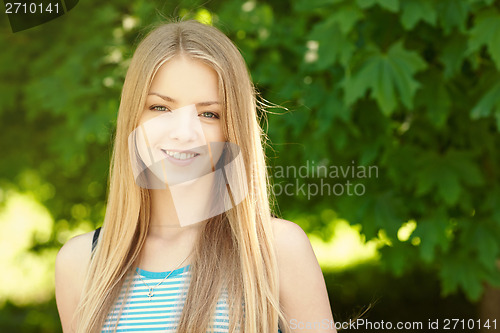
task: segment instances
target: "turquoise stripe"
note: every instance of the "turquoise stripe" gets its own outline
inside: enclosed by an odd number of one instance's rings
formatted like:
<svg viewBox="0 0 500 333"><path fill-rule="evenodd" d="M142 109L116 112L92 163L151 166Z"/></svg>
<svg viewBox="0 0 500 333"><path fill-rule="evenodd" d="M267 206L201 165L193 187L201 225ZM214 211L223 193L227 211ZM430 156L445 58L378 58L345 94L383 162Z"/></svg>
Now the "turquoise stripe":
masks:
<svg viewBox="0 0 500 333"><path fill-rule="evenodd" d="M177 276L179 277L174 277L178 280L177 281L171 280L170 277L166 280L162 281L162 279L152 279L146 278L142 279L136 278L133 280L132 285L140 285L144 286L144 284L143 280L147 282L148 285L154 286L160 282L161 281L163 282L159 285L161 286L166 285L179 285L179 279L185 277L181 276Z"/></svg>
<svg viewBox="0 0 500 333"><path fill-rule="evenodd" d="M181 286L179 282L172 282L168 283L163 283L156 287L155 286L154 284L150 285L150 287L154 287L155 292L156 291L169 291L183 290L182 284ZM132 287L136 287L138 293L139 292L143 291L147 291L150 289L147 287L141 282L142 283L137 283L131 286Z"/></svg>
<svg viewBox="0 0 500 333"><path fill-rule="evenodd" d="M134 313L129 315L128 317L134 316L137 315L155 314L165 314L165 311L159 310L155 311L142 311L134 312ZM180 310L182 310L181 308Z"/></svg>
<svg viewBox="0 0 500 333"><path fill-rule="evenodd" d="M190 267L190 265L188 265L177 269L173 271L159 272L155 272L143 270L137 267L136 272L142 276L143 276L150 279L163 279L171 272L170 276L167 278L169 279L180 274L188 271Z"/></svg>
<svg viewBox="0 0 500 333"><path fill-rule="evenodd" d="M186 297L182 297L182 298L179 297L171 299L158 299L160 296L156 294L155 295L150 301L147 295L138 296L132 297L136 300L133 300L126 303L129 304L145 304L164 303L174 303L178 304L179 301L185 301ZM165 297L167 295L161 295L161 297Z"/></svg>
<svg viewBox="0 0 500 333"><path fill-rule="evenodd" d="M137 310L146 308L159 309L172 308L178 306L174 304L170 305L151 305L147 307L143 306L130 306L130 307L126 305L124 309L125 310Z"/></svg>
<svg viewBox="0 0 500 333"><path fill-rule="evenodd" d="M117 333L122 332L136 332L140 331L144 332L144 329L142 328L118 328L116 331ZM168 328L162 327L154 328L150 327L152 328L148 328L148 331L164 331ZM111 329L115 326L111 326L113 327L108 327ZM105 331L102 332L105 333Z"/></svg>
<svg viewBox="0 0 500 333"><path fill-rule="evenodd" d="M172 297L172 299L165 299L163 300L164 302L177 301L181 298L179 297L183 295L185 300L186 293L175 293L162 295L158 295L157 290L154 290L154 295L151 300L152 303L155 299L155 297L157 298L161 296L162 297ZM129 299L148 299L148 298L147 294L143 295L132 295L126 298ZM123 297L120 297L119 296L118 300L122 301ZM145 292L143 291L136 291L139 292Z"/></svg>
<svg viewBox="0 0 500 333"><path fill-rule="evenodd" d="M177 320L174 321L170 320L163 320L161 321L148 322L140 323L128 323L125 325L123 326L132 327L143 327L152 328L147 326L150 326L157 325L168 326L172 326L177 325ZM119 323L119 327L121 326ZM110 325L112 324L107 324Z"/></svg>
<svg viewBox="0 0 500 333"><path fill-rule="evenodd" d="M170 286L174 285L178 285L181 283L178 281L169 281L170 277L167 280L162 282L158 287ZM136 279L132 284L133 286L137 285L138 286L144 286L146 289L146 287L143 282L139 279ZM162 280L154 280L158 282L149 282L152 280L148 279L145 279L145 281L148 281L147 285L155 286L159 282Z"/></svg>

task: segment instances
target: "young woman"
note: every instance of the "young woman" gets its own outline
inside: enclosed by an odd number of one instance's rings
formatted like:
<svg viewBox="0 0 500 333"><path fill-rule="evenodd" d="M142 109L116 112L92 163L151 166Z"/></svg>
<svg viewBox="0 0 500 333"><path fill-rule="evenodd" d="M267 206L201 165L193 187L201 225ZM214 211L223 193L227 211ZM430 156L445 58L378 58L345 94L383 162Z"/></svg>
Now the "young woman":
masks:
<svg viewBox="0 0 500 333"><path fill-rule="evenodd" d="M56 261L56 300L64 332L118 332L125 331L148 332L237 332L258 333L298 331L317 332L334 331L332 314L322 273L306 234L295 223L271 217L261 129L257 120L255 92L242 56L229 39L217 29L194 21L186 21L160 25L139 44L130 65L123 88L112 158L106 216L100 234L92 232L72 238L59 251ZM194 171L189 168L205 158L211 167L209 171L202 167ZM187 175L182 181L175 177ZM226 149L227 145L237 149Z"/></svg>

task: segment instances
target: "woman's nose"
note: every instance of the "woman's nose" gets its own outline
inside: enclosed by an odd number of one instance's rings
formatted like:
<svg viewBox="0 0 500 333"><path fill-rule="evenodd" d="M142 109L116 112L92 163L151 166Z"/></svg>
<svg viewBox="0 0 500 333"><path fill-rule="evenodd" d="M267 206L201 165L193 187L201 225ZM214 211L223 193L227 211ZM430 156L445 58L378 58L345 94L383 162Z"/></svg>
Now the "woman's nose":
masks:
<svg viewBox="0 0 500 333"><path fill-rule="evenodd" d="M196 110L173 110L171 118L171 122L169 130L169 135L170 139L183 142L189 142L196 141L203 137L203 134L200 121L197 115Z"/></svg>

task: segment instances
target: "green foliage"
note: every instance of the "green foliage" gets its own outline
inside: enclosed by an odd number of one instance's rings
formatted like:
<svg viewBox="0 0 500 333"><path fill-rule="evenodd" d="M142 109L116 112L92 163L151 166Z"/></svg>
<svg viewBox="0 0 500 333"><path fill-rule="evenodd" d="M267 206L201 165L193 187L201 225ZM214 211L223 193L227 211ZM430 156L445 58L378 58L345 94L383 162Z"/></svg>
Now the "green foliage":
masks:
<svg viewBox="0 0 500 333"><path fill-rule="evenodd" d="M500 12L495 8L489 8L477 14L474 27L469 32L470 37L469 42L469 51L472 52L477 51L480 47L487 46L488 51L499 70L500 70Z"/></svg>
<svg viewBox="0 0 500 333"><path fill-rule="evenodd" d="M500 11L498 2L478 0L356 0L297 0L289 3L281 1L184 1L176 3L165 2L112 0L98 6L82 1L69 14L38 27L13 35L4 23L0 36L0 42L7 51L0 53L0 117L2 123L0 181L42 194L39 198L51 211L57 225L76 225L87 219L97 226L103 221L111 142L125 71L139 36L145 35L145 26L177 15L208 20L228 34L242 51L256 85L263 97L291 110L268 115L268 133L275 153L269 152L271 165L302 166L307 160L329 166L377 166L378 177L321 178L330 185L351 181L367 188L363 195L317 195L308 199L298 195L278 197L281 210L288 219L331 208L352 224L361 224L363 233L370 239L385 235L387 245L381 250L383 267L395 274L402 274L416 266L425 266L436 271L441 281L443 295L463 290L472 301L481 296L483 282L500 285L500 274L495 264L500 252L500 157L496 149L500 144ZM37 192L34 185L22 180L25 169L36 171L43 183L52 184L54 191ZM416 220L417 228L407 241L397 239L398 229L409 220ZM308 231L327 229L328 221L318 220ZM47 247L61 246L55 230ZM303 182L320 181L316 178L299 180Z"/></svg>
<svg viewBox="0 0 500 333"><path fill-rule="evenodd" d="M419 84L413 77L415 72L425 69L426 64L416 53L405 50L401 42L397 42L389 48L388 54L382 54L378 49L370 50L370 55L366 57L359 71L355 71L352 77L346 77L345 90L345 103L349 106L365 95L366 91L370 89L372 98L373 96L384 114L389 115L394 111L397 106L397 100L401 99L402 103L409 109L413 108L412 102L415 92L419 88Z"/></svg>
<svg viewBox="0 0 500 333"><path fill-rule="evenodd" d="M302 165L311 160L328 165L373 165L379 167L379 178L346 179L366 185L366 193L360 196L324 195L305 200L281 195L278 199L285 217L304 216L304 212L332 208L353 224L360 224L368 239L384 236L386 246L381 250L383 266L398 276L416 266L426 266L435 270L441 279L443 296L462 289L472 301L481 296L483 282L500 285L500 275L496 265L500 241L500 226L497 185L500 160L495 148L499 143L500 113L498 3L491 1L384 1L380 0L336 1L314 1L298 0L290 8L273 1L253 2L255 11L272 8L273 25L262 27L269 30L266 38L252 33L256 28L250 23L238 22L238 31L228 32L240 47L245 46L244 53L257 86L265 98L287 107L291 112L269 116L269 135L276 153L271 154L271 164L278 166ZM232 27L238 7L231 4L231 15L213 8L221 25ZM416 221L417 228L406 242L397 238L398 229L409 220ZM344 180L325 177L321 180L334 185ZM318 180L302 179L302 183L313 183Z"/></svg>

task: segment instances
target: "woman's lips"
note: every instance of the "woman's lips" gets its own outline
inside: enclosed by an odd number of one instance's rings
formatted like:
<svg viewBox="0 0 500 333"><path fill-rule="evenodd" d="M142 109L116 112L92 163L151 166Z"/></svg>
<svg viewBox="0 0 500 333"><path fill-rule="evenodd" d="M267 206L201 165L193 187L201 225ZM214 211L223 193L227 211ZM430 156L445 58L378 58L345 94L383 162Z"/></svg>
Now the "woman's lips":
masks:
<svg viewBox="0 0 500 333"><path fill-rule="evenodd" d="M171 163L172 163L179 166L185 166L190 164L201 154L191 151L181 151L167 150L161 149L163 153Z"/></svg>

